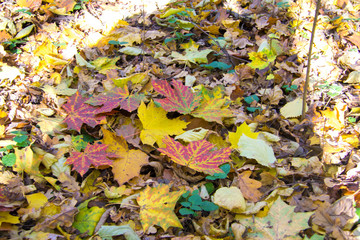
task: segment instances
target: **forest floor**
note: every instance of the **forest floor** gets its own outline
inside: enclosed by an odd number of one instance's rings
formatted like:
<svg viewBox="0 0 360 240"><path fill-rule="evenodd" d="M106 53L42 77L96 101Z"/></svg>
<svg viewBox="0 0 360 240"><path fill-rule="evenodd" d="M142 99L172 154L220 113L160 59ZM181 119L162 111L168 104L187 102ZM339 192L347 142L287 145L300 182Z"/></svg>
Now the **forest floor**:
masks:
<svg viewBox="0 0 360 240"><path fill-rule="evenodd" d="M314 239L360 239L359 145L360 87L360 3L356 0L321 1L313 44L305 120L301 118L305 78L316 3L310 0L226 0L142 1L75 1L7 0L0 4L0 149L2 170L0 174L0 239Z"/></svg>

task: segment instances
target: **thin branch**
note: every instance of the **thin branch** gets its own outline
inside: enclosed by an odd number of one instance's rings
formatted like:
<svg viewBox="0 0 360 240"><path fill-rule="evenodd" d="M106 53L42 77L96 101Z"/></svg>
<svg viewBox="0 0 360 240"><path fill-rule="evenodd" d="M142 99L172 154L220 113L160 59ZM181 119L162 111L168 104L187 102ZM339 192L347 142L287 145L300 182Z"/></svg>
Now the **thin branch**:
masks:
<svg viewBox="0 0 360 240"><path fill-rule="evenodd" d="M320 4L320 0L317 0L316 5L315 15L313 23L312 31L311 36L309 49L308 56L308 60L306 76L305 80L303 97L302 106L302 114L301 119L303 120L305 119L306 107L306 102L308 91L309 81L309 77L311 68L311 64L312 48L314 40L315 34L316 25L319 12Z"/></svg>

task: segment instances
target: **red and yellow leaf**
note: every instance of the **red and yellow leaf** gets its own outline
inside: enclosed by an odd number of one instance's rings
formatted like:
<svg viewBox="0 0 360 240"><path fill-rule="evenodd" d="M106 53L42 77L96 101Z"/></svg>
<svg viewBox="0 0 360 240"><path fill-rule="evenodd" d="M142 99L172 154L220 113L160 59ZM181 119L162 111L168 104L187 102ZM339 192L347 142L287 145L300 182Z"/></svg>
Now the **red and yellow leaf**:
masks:
<svg viewBox="0 0 360 240"><path fill-rule="evenodd" d="M130 94L128 89L126 85L124 88L115 88L110 91L105 92L97 96L95 96L89 99L86 103L87 103L94 106L100 106L102 107L97 110L97 113L100 113L109 112L118 107L120 107L130 112L131 112L137 109L144 98L143 94Z"/></svg>
<svg viewBox="0 0 360 240"><path fill-rule="evenodd" d="M104 165L112 165L113 161L107 158L110 157L118 157L118 155L113 153L107 153L106 150L108 147L108 145L104 144L95 143L94 145L88 144L89 145L85 148L84 152L73 152L71 156L67 159L65 163L68 164L73 164L73 169L80 173L81 177L82 176L87 172L91 165L95 166L96 167Z"/></svg>
<svg viewBox="0 0 360 240"><path fill-rule="evenodd" d="M143 230L146 231L150 227L154 225L158 225L166 231L170 226L182 228L182 225L173 211L177 201L182 194L186 192L185 190L181 190L176 192L169 192L169 185L161 184L154 188L147 187L143 192L142 191L137 199L137 201L140 207L140 216L141 222L143 226Z"/></svg>
<svg viewBox="0 0 360 240"><path fill-rule="evenodd" d="M166 148L158 148L159 151L167 155L176 163L193 169L197 171L212 175L215 173L221 173L222 171L218 166L230 161L229 157L231 153L231 148L225 148L218 150L213 150L215 145L205 140L202 140L191 142L185 147L185 146L169 137L163 139L164 144L166 144Z"/></svg>
<svg viewBox="0 0 360 240"><path fill-rule="evenodd" d="M95 116L97 113L98 109L95 107L85 103L87 99L86 98L81 96L80 92L76 92L73 96L69 98L67 103L61 107L63 107L63 108L68 114L64 121L66 123L67 123L69 129L73 129L79 132L83 123L87 124L92 127L94 127L98 124L103 120L105 120L105 116L99 117Z"/></svg>
<svg viewBox="0 0 360 240"><path fill-rule="evenodd" d="M227 100L218 98L214 98L206 101L203 101L199 107L194 111L191 114L195 117L203 118L205 120L211 122L216 122L220 124L222 124L222 119L226 117L234 117L233 113L229 110L227 106L224 106Z"/></svg>
<svg viewBox="0 0 360 240"><path fill-rule="evenodd" d="M163 108L167 111L178 111L179 113L186 114L190 113L194 109L200 104L201 97L200 92L196 93L192 92L191 88L182 84L180 81L172 81L171 85L165 80L154 80L153 83L154 90L167 97L164 99L157 99L156 102L160 103Z"/></svg>

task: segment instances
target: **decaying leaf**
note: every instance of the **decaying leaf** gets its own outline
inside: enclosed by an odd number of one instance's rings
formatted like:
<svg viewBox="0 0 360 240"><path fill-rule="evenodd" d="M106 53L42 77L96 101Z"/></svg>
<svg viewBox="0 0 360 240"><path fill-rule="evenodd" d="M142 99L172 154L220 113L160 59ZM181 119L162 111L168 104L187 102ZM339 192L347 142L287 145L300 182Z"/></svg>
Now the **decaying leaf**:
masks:
<svg viewBox="0 0 360 240"><path fill-rule="evenodd" d="M223 187L216 190L213 202L221 207L231 211L240 212L244 211L246 208L246 203L242 193L240 189L236 187Z"/></svg>
<svg viewBox="0 0 360 240"><path fill-rule="evenodd" d="M245 171L238 175L239 185L239 187L245 199L246 199L252 202L258 202L260 199L262 195L262 194L258 189L262 186L261 182L250 178L250 176L252 172L250 171Z"/></svg>
<svg viewBox="0 0 360 240"><path fill-rule="evenodd" d="M271 240L284 239L289 239L290 237L294 237L302 230L304 230L309 227L308 223L309 219L313 212L299 213L294 213L294 206L289 206L279 197L274 203L271 207L266 217L261 217L249 218L241 219L240 223L244 225L250 229L247 233L249 238L254 239L267 239Z"/></svg>

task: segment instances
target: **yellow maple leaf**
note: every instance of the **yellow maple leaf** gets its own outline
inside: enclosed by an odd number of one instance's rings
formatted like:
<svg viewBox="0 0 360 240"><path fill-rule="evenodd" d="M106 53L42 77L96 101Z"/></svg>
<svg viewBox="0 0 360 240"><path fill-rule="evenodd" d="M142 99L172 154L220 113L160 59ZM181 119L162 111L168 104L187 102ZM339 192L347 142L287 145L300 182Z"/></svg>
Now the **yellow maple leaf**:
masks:
<svg viewBox="0 0 360 240"><path fill-rule="evenodd" d="M138 114L139 118L143 125L143 129L140 134L140 140L145 144L153 145L156 141L159 147L166 147L162 141L165 136L172 135L178 135L183 133L186 131L182 130L189 124L177 118L169 120L166 116L167 112L164 109L156 107L152 100L147 106L142 102L138 109Z"/></svg>
<svg viewBox="0 0 360 240"><path fill-rule="evenodd" d="M235 133L231 132L229 132L229 140L233 149L235 149L238 147L238 143L240 138L243 134L253 139L257 139L259 133L256 133L252 132L250 127L244 122L238 127Z"/></svg>
<svg viewBox="0 0 360 240"><path fill-rule="evenodd" d="M148 155L140 150L129 150L126 141L123 137L116 136L115 134L108 130L101 128L104 135L103 142L104 144L108 145L107 151L109 152L118 154L121 157L114 160L112 166L112 171L114 175L115 180L117 181L120 186L136 176L139 176L141 167L148 163Z"/></svg>
<svg viewBox="0 0 360 240"><path fill-rule="evenodd" d="M177 201L182 194L186 192L184 189L179 191L169 192L170 188L169 185L161 184L153 188L148 187L143 191L142 191L137 199L137 201L140 207L140 216L141 222L143 226L143 230L146 231L150 226L157 225L161 226L165 231L171 226L182 228L182 225L173 211Z"/></svg>
<svg viewBox="0 0 360 240"><path fill-rule="evenodd" d="M31 175L41 175L39 168L39 166L43 158L35 157L33 152L30 146L29 146L22 149L19 149L15 148L16 161L14 167L13 165L13 170L20 173L25 172Z"/></svg>

